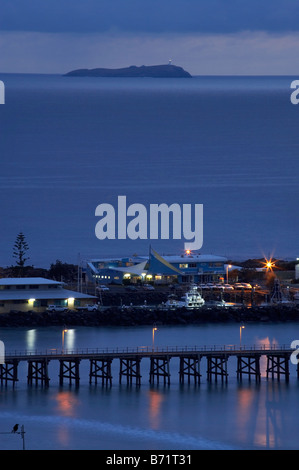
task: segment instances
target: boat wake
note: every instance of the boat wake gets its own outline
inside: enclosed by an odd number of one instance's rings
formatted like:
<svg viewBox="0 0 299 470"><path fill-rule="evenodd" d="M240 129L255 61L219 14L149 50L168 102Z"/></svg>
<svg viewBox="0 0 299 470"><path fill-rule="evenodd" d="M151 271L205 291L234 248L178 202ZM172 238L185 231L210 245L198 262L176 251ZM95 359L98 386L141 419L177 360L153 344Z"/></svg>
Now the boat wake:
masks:
<svg viewBox="0 0 299 470"><path fill-rule="evenodd" d="M82 431L91 432L94 437L97 433L99 438L98 442L103 442L102 434L120 444L121 442L120 438L133 441L132 446L129 447L127 443L125 447L116 444L114 448L138 450L158 449L195 450L231 450L236 448L223 443L201 437L165 431L158 431L130 426L127 426L92 420L81 419L56 416L22 415L18 413L12 413L4 412L0 414L1 421L10 419L13 423L18 421L24 424L27 436L25 440L31 441L30 444L34 444L34 437L30 438L30 423L35 424L42 425L43 429L39 431L43 434L45 428L50 426L58 428L62 426L68 428L69 433L74 435L74 443L72 447L77 448L76 442L79 439L73 434L78 433L82 438ZM91 449L87 444L86 450ZM36 433L36 429L32 432ZM105 450L104 446L101 450ZM83 446L81 441L80 446Z"/></svg>

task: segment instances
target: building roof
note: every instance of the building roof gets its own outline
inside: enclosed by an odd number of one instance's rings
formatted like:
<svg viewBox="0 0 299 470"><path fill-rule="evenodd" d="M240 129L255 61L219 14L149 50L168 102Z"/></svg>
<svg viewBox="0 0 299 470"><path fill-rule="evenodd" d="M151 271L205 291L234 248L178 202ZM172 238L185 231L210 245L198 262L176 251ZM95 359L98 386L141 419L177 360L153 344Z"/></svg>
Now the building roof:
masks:
<svg viewBox="0 0 299 470"><path fill-rule="evenodd" d="M97 263L117 262L121 261L122 262L132 262L136 264L141 262L148 258L148 256L134 256L130 257L123 257L103 258L95 258L88 260L87 264L88 263Z"/></svg>
<svg viewBox="0 0 299 470"><path fill-rule="evenodd" d="M31 299L40 300L59 300L71 298L80 299L93 299L97 297L85 294L78 292L73 291L64 289L46 290L42 291L42 290L34 291L27 289L19 291L19 290L10 291L12 290L6 290L0 291L0 301L17 300L27 300Z"/></svg>
<svg viewBox="0 0 299 470"><path fill-rule="evenodd" d="M202 262L226 262L227 258L219 256L213 255L201 255L191 254L189 255L185 254L183 255L175 255L163 256L164 260L165 260L172 264L173 263Z"/></svg>
<svg viewBox="0 0 299 470"><path fill-rule="evenodd" d="M26 278L4 278L0 279L0 285L8 286L11 285L52 285L56 284L57 285L62 284L62 282L54 281L49 279L37 277L28 278L30 277Z"/></svg>
<svg viewBox="0 0 299 470"><path fill-rule="evenodd" d="M142 275L143 272L146 272L145 267L147 263L147 260L141 263L126 267L122 267L116 268L118 267L111 268L112 270L127 273L139 275Z"/></svg>
<svg viewBox="0 0 299 470"><path fill-rule="evenodd" d="M162 258L170 263L195 262L227 262L227 258L222 256L207 254L203 255L199 254L185 254L180 255L158 255ZM124 258L102 258L100 259L93 259L88 262L89 267L95 269L92 263L99 262L107 263L109 262L124 261ZM145 260L149 260L150 256L140 256L136 257L128 258L125 259L137 263L143 262ZM152 252L154 251L152 248Z"/></svg>

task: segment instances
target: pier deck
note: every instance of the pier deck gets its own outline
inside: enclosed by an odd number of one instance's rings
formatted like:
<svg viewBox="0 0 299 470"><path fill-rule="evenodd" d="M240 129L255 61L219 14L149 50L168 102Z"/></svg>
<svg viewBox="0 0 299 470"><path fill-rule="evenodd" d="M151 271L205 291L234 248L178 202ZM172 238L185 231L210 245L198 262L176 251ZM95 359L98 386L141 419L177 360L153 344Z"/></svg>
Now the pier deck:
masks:
<svg viewBox="0 0 299 470"><path fill-rule="evenodd" d="M238 380L242 380L245 374L250 380L253 376L256 381L260 381L261 375L260 360L262 356L267 359L266 377L279 380L283 377L287 382L289 378L289 361L294 350L286 346L244 346L229 345L219 346L189 347L152 347L90 349L64 350L52 349L44 351L14 351L6 352L4 364L0 364L0 384L5 385L18 382L18 365L22 362L28 362L28 372L27 379L28 385L38 384L49 387L50 380L48 368L50 361L59 361L59 382L61 386L66 380L71 384L80 385L80 363L85 360L90 362L89 383L97 383L100 378L102 385L112 385L111 363L116 360L120 362L119 375L119 384L125 376L127 384L141 384L140 364L143 359L149 359L150 363L149 372L149 383L159 382L162 377L164 384L170 384L170 361L174 358L179 359L179 380L182 385L186 378L188 382L200 383L200 366L202 359L206 358L207 368L207 381L228 381L228 362L231 357L237 357L237 368L236 372ZM299 378L299 364L296 365L297 378Z"/></svg>

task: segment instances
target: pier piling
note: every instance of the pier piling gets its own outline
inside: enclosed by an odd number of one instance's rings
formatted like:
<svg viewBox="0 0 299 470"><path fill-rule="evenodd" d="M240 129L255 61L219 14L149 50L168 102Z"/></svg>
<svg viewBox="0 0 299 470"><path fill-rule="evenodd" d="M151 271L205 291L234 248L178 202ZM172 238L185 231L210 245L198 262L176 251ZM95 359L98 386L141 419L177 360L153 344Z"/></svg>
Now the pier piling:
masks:
<svg viewBox="0 0 299 470"><path fill-rule="evenodd" d="M12 382L14 388L16 382L18 381L18 366L19 360L15 359L12 360L8 361L7 360L4 364L0 364L0 377L1 385L3 385L7 386L8 382Z"/></svg>
<svg viewBox="0 0 299 470"><path fill-rule="evenodd" d="M43 359L41 360L29 360L28 363L28 370L27 381L28 385L32 385L35 381L35 385L37 386L39 382L47 387L49 386L49 381L50 381L48 373L48 366L49 360L47 359Z"/></svg>
<svg viewBox="0 0 299 470"><path fill-rule="evenodd" d="M200 374L200 364L201 356L199 355L189 355L187 356L181 356L180 359L180 366L179 373L180 383L183 384L185 380L185 376L187 376L188 385L189 384L191 383L191 379L193 376L194 384L199 384L201 375Z"/></svg>
<svg viewBox="0 0 299 470"><path fill-rule="evenodd" d="M119 382L121 385L122 377L126 376L128 385L133 383L133 380L135 377L136 381L136 385L140 385L141 383L140 366L141 358L137 357L133 357L135 358L120 358L120 363Z"/></svg>
<svg viewBox="0 0 299 470"><path fill-rule="evenodd" d="M213 375L215 379L216 383L219 375L221 378L222 383L223 381L227 382L228 373L227 370L227 366L228 356L226 355L221 354L219 355L208 355L207 358L207 379L210 383L212 380Z"/></svg>
<svg viewBox="0 0 299 470"><path fill-rule="evenodd" d="M289 380L289 354L280 354L276 353L278 354L267 354L267 370L266 368L267 380L271 374L272 380L276 377L279 382L281 376L284 376L287 383Z"/></svg>
<svg viewBox="0 0 299 470"><path fill-rule="evenodd" d="M137 348L120 350L86 350L63 353L60 351L40 353L27 352L6 354L4 363L0 365L0 385L16 384L18 380L18 366L21 361L28 364L27 384L49 386L50 381L48 367L49 361L59 363L59 383L61 387L66 381L79 387L80 380L79 367L81 360L86 360L90 362L89 375L89 384L101 381L102 385L112 385L111 365L114 359L120 360L119 379L120 385L125 378L128 385L134 383L141 386L141 360L150 360L149 380L150 384L163 382L170 385L170 362L171 358L179 359L179 384L189 383L199 384L201 380L200 367L202 358L207 358L207 382L217 381L228 382L228 359L234 356L237 360L237 366L236 375L240 382L245 375L250 379L255 378L256 382L261 381L260 361L262 357L267 359L266 377L279 380L283 377L288 383L290 374L290 361L293 350L287 347L273 347L269 348L261 347L239 348L231 345L221 347L190 347L179 348L175 347L158 349ZM299 364L296 365L297 378L299 381Z"/></svg>
<svg viewBox="0 0 299 470"><path fill-rule="evenodd" d="M91 384L94 378L94 383L97 384L97 380L98 378L102 379L102 385L112 385L112 380L111 367L112 359L108 358L98 359L91 358L93 359L90 359L90 366L89 383Z"/></svg>
<svg viewBox="0 0 299 470"><path fill-rule="evenodd" d="M62 386L65 378L69 380L69 385L71 385L74 379L76 387L77 386L79 386L80 377L79 374L79 369L80 359L76 358L72 359L60 359L60 374L59 372L60 385Z"/></svg>
<svg viewBox="0 0 299 470"><path fill-rule="evenodd" d="M168 384L169 386L170 384L170 357L168 356L155 356L155 355L150 357L150 377L149 381L152 385L154 382L156 377L158 385L160 377L163 377L164 385Z"/></svg>
<svg viewBox="0 0 299 470"><path fill-rule="evenodd" d="M237 376L238 380L242 381L243 374L247 375L249 379L249 381L251 380L251 376L255 376L256 382L259 382L261 377L260 366L260 356L259 354L251 355L247 355L239 354L241 355L237 355Z"/></svg>

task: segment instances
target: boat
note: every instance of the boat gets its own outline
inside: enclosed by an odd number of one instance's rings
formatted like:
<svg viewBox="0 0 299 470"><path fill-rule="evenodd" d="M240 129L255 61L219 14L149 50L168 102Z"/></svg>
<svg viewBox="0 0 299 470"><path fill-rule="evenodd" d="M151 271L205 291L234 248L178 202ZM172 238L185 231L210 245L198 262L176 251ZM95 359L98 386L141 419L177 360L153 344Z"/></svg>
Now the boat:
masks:
<svg viewBox="0 0 299 470"><path fill-rule="evenodd" d="M290 300L288 295L286 296L283 292L280 283L278 279L275 279L271 297L270 302L272 304L290 306L294 306L294 301Z"/></svg>
<svg viewBox="0 0 299 470"><path fill-rule="evenodd" d="M281 287L280 283L278 279L275 279L274 282L273 288L270 295L271 295L270 300L270 302L266 301L260 304L259 307L280 306L284 306L291 307L295 306L296 302L296 293L294 296L294 300L290 300L289 295L285 295Z"/></svg>
<svg viewBox="0 0 299 470"><path fill-rule="evenodd" d="M188 291L186 292L182 298L182 302L184 303L184 307L188 309L194 309L201 308L205 303L205 301L198 291L196 285L192 285Z"/></svg>
<svg viewBox="0 0 299 470"><path fill-rule="evenodd" d="M223 308L239 308L243 307L243 304L241 303L227 302L226 301L222 299L220 300L211 300L206 302L205 306L208 308L220 307Z"/></svg>
<svg viewBox="0 0 299 470"><path fill-rule="evenodd" d="M161 308L166 309L176 309L181 308L194 309L198 309L202 307L205 303L205 301L198 291L196 285L192 285L188 291L182 296L181 300L177 300L174 295L170 295L165 303L162 304Z"/></svg>

